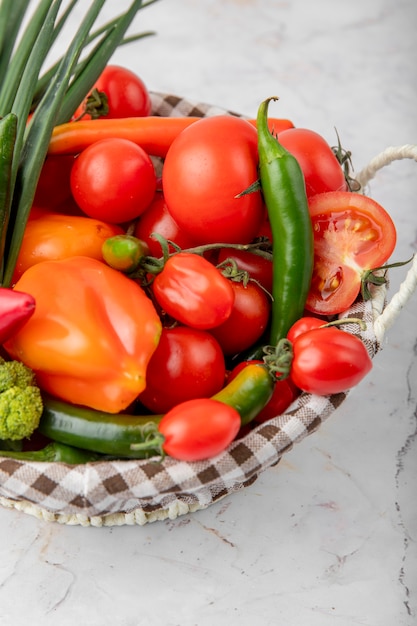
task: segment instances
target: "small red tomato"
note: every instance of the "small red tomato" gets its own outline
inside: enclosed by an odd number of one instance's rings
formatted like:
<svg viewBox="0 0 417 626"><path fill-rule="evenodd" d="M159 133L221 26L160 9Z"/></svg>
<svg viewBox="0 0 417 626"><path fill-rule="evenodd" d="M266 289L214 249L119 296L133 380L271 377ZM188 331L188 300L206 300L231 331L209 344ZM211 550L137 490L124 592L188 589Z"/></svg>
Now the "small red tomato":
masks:
<svg viewBox="0 0 417 626"><path fill-rule="evenodd" d="M143 213L150 204L156 191L156 173L151 159L142 148L129 140L118 138L100 140L92 144L82 151L76 159L72 168L70 181L72 194L75 200L84 213L91 217L118 224L124 223L136 218Z"/></svg>
<svg viewBox="0 0 417 626"><path fill-rule="evenodd" d="M158 426L158 430L162 433L165 438L163 448L166 454L179 460L191 462L211 458L225 450L238 434L241 423L240 416L236 409L216 400L208 398L209 399L196 399L184 402L176 406L164 416Z"/></svg>
<svg viewBox="0 0 417 626"><path fill-rule="evenodd" d="M180 402L198 397L209 397L220 391L224 383L225 375L225 363L223 354L217 341L208 331L177 326L170 328L164 328L157 347L148 365L146 377L146 388L138 398L141 403L154 413L164 413Z"/></svg>
<svg viewBox="0 0 417 626"><path fill-rule="evenodd" d="M309 330L298 336L293 343L293 358L290 375L295 385L304 391L321 395L328 395L347 391L359 383L372 368L372 362L364 344L358 337L347 332L333 327Z"/></svg>
<svg viewBox="0 0 417 626"><path fill-rule="evenodd" d="M218 341L225 355L230 356L234 355L252 346L263 334L267 327L270 315L271 305L268 295L255 283L250 280L246 286L240 282L231 281L235 296L232 310L227 320L220 325L212 329L211 332Z"/></svg>
<svg viewBox="0 0 417 626"><path fill-rule="evenodd" d="M162 257L162 251L161 245L157 239L151 236L154 233L160 234L164 238L173 242L182 249L191 248L194 244L193 240L181 230L169 212L166 203L163 192L157 191L150 205L139 218L135 228L134 235L147 243L152 256L157 257ZM174 251L171 245L170 252Z"/></svg>
<svg viewBox="0 0 417 626"><path fill-rule="evenodd" d="M142 117L150 115L152 106L150 95L148 90L145 84L141 78L129 69L116 65L108 65L103 71L93 87L99 92L104 92L107 99L108 113L99 117L112 118ZM73 117L78 119L85 109L87 103L85 100L78 108ZM87 119L92 116L87 114L81 119Z"/></svg>
<svg viewBox="0 0 417 626"><path fill-rule="evenodd" d="M197 254L182 252L170 257L162 270L155 278L152 284L153 293L158 303L166 313L176 320L190 327L202 329L211 329L223 323L231 314L235 297L235 293L230 281L222 275L220 271L207 260Z"/></svg>

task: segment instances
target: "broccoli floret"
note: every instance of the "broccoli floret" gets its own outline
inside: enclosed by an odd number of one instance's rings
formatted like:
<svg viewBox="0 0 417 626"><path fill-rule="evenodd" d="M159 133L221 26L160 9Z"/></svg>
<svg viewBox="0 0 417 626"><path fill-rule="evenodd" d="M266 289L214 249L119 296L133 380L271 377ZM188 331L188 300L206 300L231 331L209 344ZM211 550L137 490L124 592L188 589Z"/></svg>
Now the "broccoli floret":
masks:
<svg viewBox="0 0 417 626"><path fill-rule="evenodd" d="M19 361L6 361L0 357L0 439L7 440L20 440L30 436L39 424L43 409L43 403L40 390L36 384L35 376L32 370Z"/></svg>

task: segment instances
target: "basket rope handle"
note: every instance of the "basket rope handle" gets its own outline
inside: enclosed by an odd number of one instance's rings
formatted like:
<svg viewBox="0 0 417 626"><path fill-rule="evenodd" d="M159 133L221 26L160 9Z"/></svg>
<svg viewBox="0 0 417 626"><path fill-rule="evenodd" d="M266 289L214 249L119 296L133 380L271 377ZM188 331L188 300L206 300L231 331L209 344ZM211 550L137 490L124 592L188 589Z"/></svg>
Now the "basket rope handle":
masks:
<svg viewBox="0 0 417 626"><path fill-rule="evenodd" d="M373 307L375 316L374 327L375 334L378 341L382 342L385 332L391 327L403 308L409 300L417 286L417 254L414 254L413 263L407 274L405 279L384 309L380 298L376 297L373 303ZM376 174L376 172L394 161L408 158L417 161L417 145L407 144L406 145L389 147L372 159L368 165L360 171L356 178L363 189Z"/></svg>

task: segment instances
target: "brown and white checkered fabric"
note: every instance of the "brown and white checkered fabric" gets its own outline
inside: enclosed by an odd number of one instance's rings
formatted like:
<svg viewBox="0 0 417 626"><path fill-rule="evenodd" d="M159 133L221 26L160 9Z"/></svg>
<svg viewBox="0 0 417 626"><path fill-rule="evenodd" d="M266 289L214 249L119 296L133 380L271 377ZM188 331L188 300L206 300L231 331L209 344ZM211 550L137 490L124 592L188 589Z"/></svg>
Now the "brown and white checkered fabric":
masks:
<svg viewBox="0 0 417 626"><path fill-rule="evenodd" d="M319 427L345 399L346 393L325 397L302 393L285 413L255 428L243 438L234 442L225 452L208 461L187 463L167 458L163 460L135 460L98 462L76 466L59 463L25 462L4 458L0 459L0 497L13 502L24 501L35 505L48 512L66 515L80 515L89 518L120 513L142 512L153 515L184 503L189 509L206 507L223 497L253 483L261 472L276 464L287 450ZM175 96L153 93L154 114L174 116L206 116L225 113L224 109L199 103L195 104ZM363 332L357 324L346 325L344 329L360 336L372 358L379 348L373 329L372 304L360 301L342 316L361 318L367 323L367 329Z"/></svg>

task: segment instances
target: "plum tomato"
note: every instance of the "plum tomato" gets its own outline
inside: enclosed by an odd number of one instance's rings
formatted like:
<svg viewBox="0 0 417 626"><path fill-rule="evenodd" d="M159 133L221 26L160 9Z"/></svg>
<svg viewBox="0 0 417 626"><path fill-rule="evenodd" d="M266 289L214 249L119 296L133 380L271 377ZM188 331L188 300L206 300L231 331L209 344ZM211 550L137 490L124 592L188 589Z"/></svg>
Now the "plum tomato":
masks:
<svg viewBox="0 0 417 626"><path fill-rule="evenodd" d="M157 347L148 365L146 379L146 388L140 395L138 399L142 404L154 413L164 413L179 403L194 398L209 397L220 391L223 386L225 378L225 361L220 347L217 341L209 332L190 328L183 326L177 326L170 328L164 328Z"/></svg>
<svg viewBox="0 0 417 626"><path fill-rule="evenodd" d="M290 374L293 383L303 391L320 395L327 395L345 392L359 383L372 368L372 361L363 342L356 336L334 327L312 329L299 335L293 342L293 357Z"/></svg>
<svg viewBox="0 0 417 626"><path fill-rule="evenodd" d="M162 180L165 197L170 213L178 224L197 244L212 243L248 243L256 236L264 216L264 204L260 191L238 196L258 179L258 170L257 131L247 120L232 116L220 115L201 119L187 128L174 140L167 153L162 173Z"/></svg>
<svg viewBox="0 0 417 626"><path fill-rule="evenodd" d="M188 462L204 460L215 456L225 450L235 438L239 431L241 423L240 416L236 409L217 400L208 398L204 399L198 398L181 403L175 407L164 416L158 426L158 430L165 438L163 445L164 452L175 459Z"/></svg>
<svg viewBox="0 0 417 626"><path fill-rule="evenodd" d="M163 310L175 320L193 328L210 329L218 326L226 320L231 314L235 297L235 292L230 280L224 277L218 269L203 257L197 254L185 252L180 252L169 257L160 273L156 275L152 285L152 289L155 299Z"/></svg>
<svg viewBox="0 0 417 626"><path fill-rule="evenodd" d="M139 146L129 140L118 138L111 138L97 141L89 146L79 154L72 167L70 181L72 194L77 204L85 214L91 217L118 224L137 218L150 205L156 190L156 175L153 163L145 151Z"/></svg>
<svg viewBox="0 0 417 626"><path fill-rule="evenodd" d="M332 315L341 313L350 307L359 294L364 273L369 270L382 266L389 259L396 245L396 229L391 217L384 208L371 198L358 193L337 191L320 194L309 199L309 206L314 236L314 267L311 285L306 304L306 310L319 315Z"/></svg>

